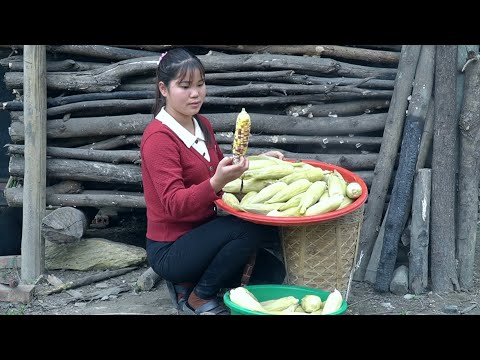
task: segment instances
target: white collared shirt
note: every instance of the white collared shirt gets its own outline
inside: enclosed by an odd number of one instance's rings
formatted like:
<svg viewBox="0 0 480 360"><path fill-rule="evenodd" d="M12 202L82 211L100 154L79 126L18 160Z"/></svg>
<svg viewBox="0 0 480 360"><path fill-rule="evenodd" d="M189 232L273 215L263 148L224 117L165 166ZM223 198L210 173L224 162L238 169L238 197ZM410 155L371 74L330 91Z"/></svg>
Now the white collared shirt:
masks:
<svg viewBox="0 0 480 360"><path fill-rule="evenodd" d="M165 125L171 129L185 144L188 148L192 147L208 161L210 161L210 157L206 144L204 135L196 119L193 119L195 128L195 135L193 135L181 125L169 114L165 110L163 106L161 110L157 115L156 119L160 121Z"/></svg>

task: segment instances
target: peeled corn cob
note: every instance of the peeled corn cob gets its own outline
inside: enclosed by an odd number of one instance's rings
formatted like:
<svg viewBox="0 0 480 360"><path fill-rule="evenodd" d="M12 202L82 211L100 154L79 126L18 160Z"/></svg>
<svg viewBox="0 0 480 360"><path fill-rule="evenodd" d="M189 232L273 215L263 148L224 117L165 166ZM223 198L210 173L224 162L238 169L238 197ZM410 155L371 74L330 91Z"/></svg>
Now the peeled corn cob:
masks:
<svg viewBox="0 0 480 360"><path fill-rule="evenodd" d="M237 116L235 132L232 151L234 156L234 163L239 161L240 157L245 156L247 151L251 127L251 120L249 115L243 107L242 110Z"/></svg>
<svg viewBox="0 0 480 360"><path fill-rule="evenodd" d="M342 305L343 301L343 299L341 293L336 289L331 293L329 294L324 304L323 310L322 311L322 315L330 314L340 309Z"/></svg>

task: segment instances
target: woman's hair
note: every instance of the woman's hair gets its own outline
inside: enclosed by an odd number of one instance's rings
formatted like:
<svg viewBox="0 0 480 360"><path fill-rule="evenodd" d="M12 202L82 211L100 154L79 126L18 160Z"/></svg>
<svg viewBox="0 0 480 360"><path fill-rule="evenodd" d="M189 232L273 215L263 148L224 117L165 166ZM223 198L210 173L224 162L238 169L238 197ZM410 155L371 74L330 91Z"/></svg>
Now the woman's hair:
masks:
<svg viewBox="0 0 480 360"><path fill-rule="evenodd" d="M156 73L156 90L155 101L152 110L154 116L156 116L165 104L165 98L161 93L158 86L159 82L163 82L167 88L169 87L172 80L182 79L197 70L199 71L203 79L205 79L205 68L199 59L189 51L183 48L174 48L161 55L160 58ZM211 144L212 140L208 130L201 120L197 116L197 121L204 134L207 144Z"/></svg>

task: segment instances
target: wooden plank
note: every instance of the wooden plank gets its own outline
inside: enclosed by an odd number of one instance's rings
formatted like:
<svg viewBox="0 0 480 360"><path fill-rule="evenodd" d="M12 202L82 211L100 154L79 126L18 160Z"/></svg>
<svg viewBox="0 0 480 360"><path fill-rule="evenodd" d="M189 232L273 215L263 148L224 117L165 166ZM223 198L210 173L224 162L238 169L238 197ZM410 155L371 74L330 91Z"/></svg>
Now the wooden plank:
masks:
<svg viewBox="0 0 480 360"><path fill-rule="evenodd" d="M46 111L47 107L46 68L46 45L24 45L24 90L25 160L23 216L22 241L21 253L22 257L22 282L27 284L35 281L44 272L44 244L41 237L41 221L45 215L46 161Z"/></svg>
<svg viewBox="0 0 480 360"><path fill-rule="evenodd" d="M1 256L0 259L0 269L5 269L20 268L21 266L21 256L19 255L12 255L10 256Z"/></svg>
<svg viewBox="0 0 480 360"><path fill-rule="evenodd" d="M33 295L35 286L33 285L26 285L22 284L14 288L1 284L0 285L0 301L10 302L17 303L29 303L33 299Z"/></svg>

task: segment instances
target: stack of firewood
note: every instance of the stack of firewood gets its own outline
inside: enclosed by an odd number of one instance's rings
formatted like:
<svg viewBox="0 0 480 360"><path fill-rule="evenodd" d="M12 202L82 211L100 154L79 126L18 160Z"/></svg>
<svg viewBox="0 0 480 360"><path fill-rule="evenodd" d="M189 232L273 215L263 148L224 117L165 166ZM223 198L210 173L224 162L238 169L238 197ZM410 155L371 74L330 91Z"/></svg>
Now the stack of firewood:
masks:
<svg viewBox="0 0 480 360"><path fill-rule="evenodd" d="M220 146L227 155L231 150L236 117L243 106L252 118L252 134L248 154L256 154L272 149L280 150L290 159L313 159L341 166L359 174L370 187L377 161L395 81L401 46L342 46L308 45L302 46L198 45L189 49L200 57L206 69L207 97L201 112L211 120ZM169 45L153 45L147 46L62 45L47 47L47 174L48 178L47 205L58 206L124 207L141 208L145 206L142 194L139 145L143 131L152 118L151 110L155 94L155 71L160 53L173 47ZM11 120L9 153L11 178L20 186L25 172L23 153L24 132L23 119L23 59L21 46L14 46L15 54L0 60L0 65L6 68L5 85L16 95L16 99L3 104L3 109L10 112ZM9 186L5 195L10 206L22 206L21 188Z"/></svg>

